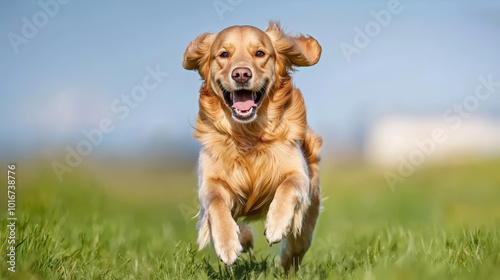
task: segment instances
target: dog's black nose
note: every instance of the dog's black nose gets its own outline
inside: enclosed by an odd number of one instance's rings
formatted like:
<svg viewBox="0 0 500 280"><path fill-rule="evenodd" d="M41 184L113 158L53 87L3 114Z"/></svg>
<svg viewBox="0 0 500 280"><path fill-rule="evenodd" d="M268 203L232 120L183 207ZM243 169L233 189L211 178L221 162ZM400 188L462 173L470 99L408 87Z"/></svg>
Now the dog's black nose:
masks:
<svg viewBox="0 0 500 280"><path fill-rule="evenodd" d="M239 83L243 84L249 81L252 77L252 73L250 69L246 67L236 67L232 72L232 79Z"/></svg>

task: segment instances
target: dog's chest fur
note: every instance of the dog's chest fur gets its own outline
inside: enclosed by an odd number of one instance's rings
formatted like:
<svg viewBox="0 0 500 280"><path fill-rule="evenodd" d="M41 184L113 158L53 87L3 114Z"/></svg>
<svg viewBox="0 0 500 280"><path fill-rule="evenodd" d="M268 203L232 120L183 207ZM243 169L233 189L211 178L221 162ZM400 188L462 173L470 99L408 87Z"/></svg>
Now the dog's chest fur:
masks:
<svg viewBox="0 0 500 280"><path fill-rule="evenodd" d="M205 147L204 151L207 156L200 166L206 172L213 172L212 175L220 178L224 178L224 183L227 184L226 188L231 194L233 207L232 208L232 213L234 217L244 217L248 219L261 218L266 212L274 196L276 190L288 175L299 169L306 169L306 167L302 153L299 146L296 142L290 141L267 143L263 143L255 142L252 149L249 151L243 152L234 141L224 141L221 137L219 141L227 143L224 145L216 144L211 147ZM211 149L218 149L212 152Z"/></svg>

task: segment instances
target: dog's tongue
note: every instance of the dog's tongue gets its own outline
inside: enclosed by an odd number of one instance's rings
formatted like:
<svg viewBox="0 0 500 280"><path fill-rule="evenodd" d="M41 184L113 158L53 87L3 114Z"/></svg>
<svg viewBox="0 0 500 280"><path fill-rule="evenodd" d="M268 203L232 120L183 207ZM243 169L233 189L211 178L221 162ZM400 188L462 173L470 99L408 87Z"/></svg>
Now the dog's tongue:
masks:
<svg viewBox="0 0 500 280"><path fill-rule="evenodd" d="M252 92L250 91L235 91L233 95L233 103L232 108L235 109L242 111L247 111L251 109L252 107L256 107L257 106L254 101L252 97Z"/></svg>

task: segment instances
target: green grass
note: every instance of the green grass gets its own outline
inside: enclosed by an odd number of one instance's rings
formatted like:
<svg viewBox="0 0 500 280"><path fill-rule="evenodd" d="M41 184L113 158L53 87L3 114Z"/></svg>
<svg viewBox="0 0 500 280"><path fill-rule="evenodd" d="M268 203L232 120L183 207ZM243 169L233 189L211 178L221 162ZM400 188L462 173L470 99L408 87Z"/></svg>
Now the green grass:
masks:
<svg viewBox="0 0 500 280"><path fill-rule="evenodd" d="M196 177L193 171L158 172L120 166L112 168L80 169L66 176L60 184L50 170L42 168L28 179L19 174L18 183L17 215L18 219L17 242L24 241L16 249L17 260L16 273L9 272L5 261L0 262L0 278L5 279L262 279L287 278L279 268L279 244L269 248L263 236L262 222L254 223L255 251L242 256L231 269L218 262L212 247L197 252L195 220L190 218L196 213ZM455 166L422 168L393 191L387 186L382 171L366 167L333 167L326 164L322 165L322 188L325 199L312 246L306 255L301 270L288 278L299 279L496 279L500 273L500 174L498 161ZM6 254L7 220L0 221L0 251L3 259ZM6 209L5 194L1 194L2 208Z"/></svg>

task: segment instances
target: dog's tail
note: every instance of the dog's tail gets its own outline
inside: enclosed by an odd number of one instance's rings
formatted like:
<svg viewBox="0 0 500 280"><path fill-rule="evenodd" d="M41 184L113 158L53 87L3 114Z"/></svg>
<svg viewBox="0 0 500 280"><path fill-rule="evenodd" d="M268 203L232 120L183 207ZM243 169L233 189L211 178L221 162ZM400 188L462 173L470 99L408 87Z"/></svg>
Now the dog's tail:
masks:
<svg viewBox="0 0 500 280"><path fill-rule="evenodd" d="M319 163L320 159L319 152L322 145L322 138L314 133L311 128L307 128L304 139L301 144L301 148L302 150L308 166L309 175L311 182L310 194L314 197L319 196Z"/></svg>
<svg viewBox="0 0 500 280"><path fill-rule="evenodd" d="M304 139L301 146L303 152L305 157L308 164L318 164L320 160L319 153L320 149L322 145L322 138L314 133L311 128L307 128Z"/></svg>

